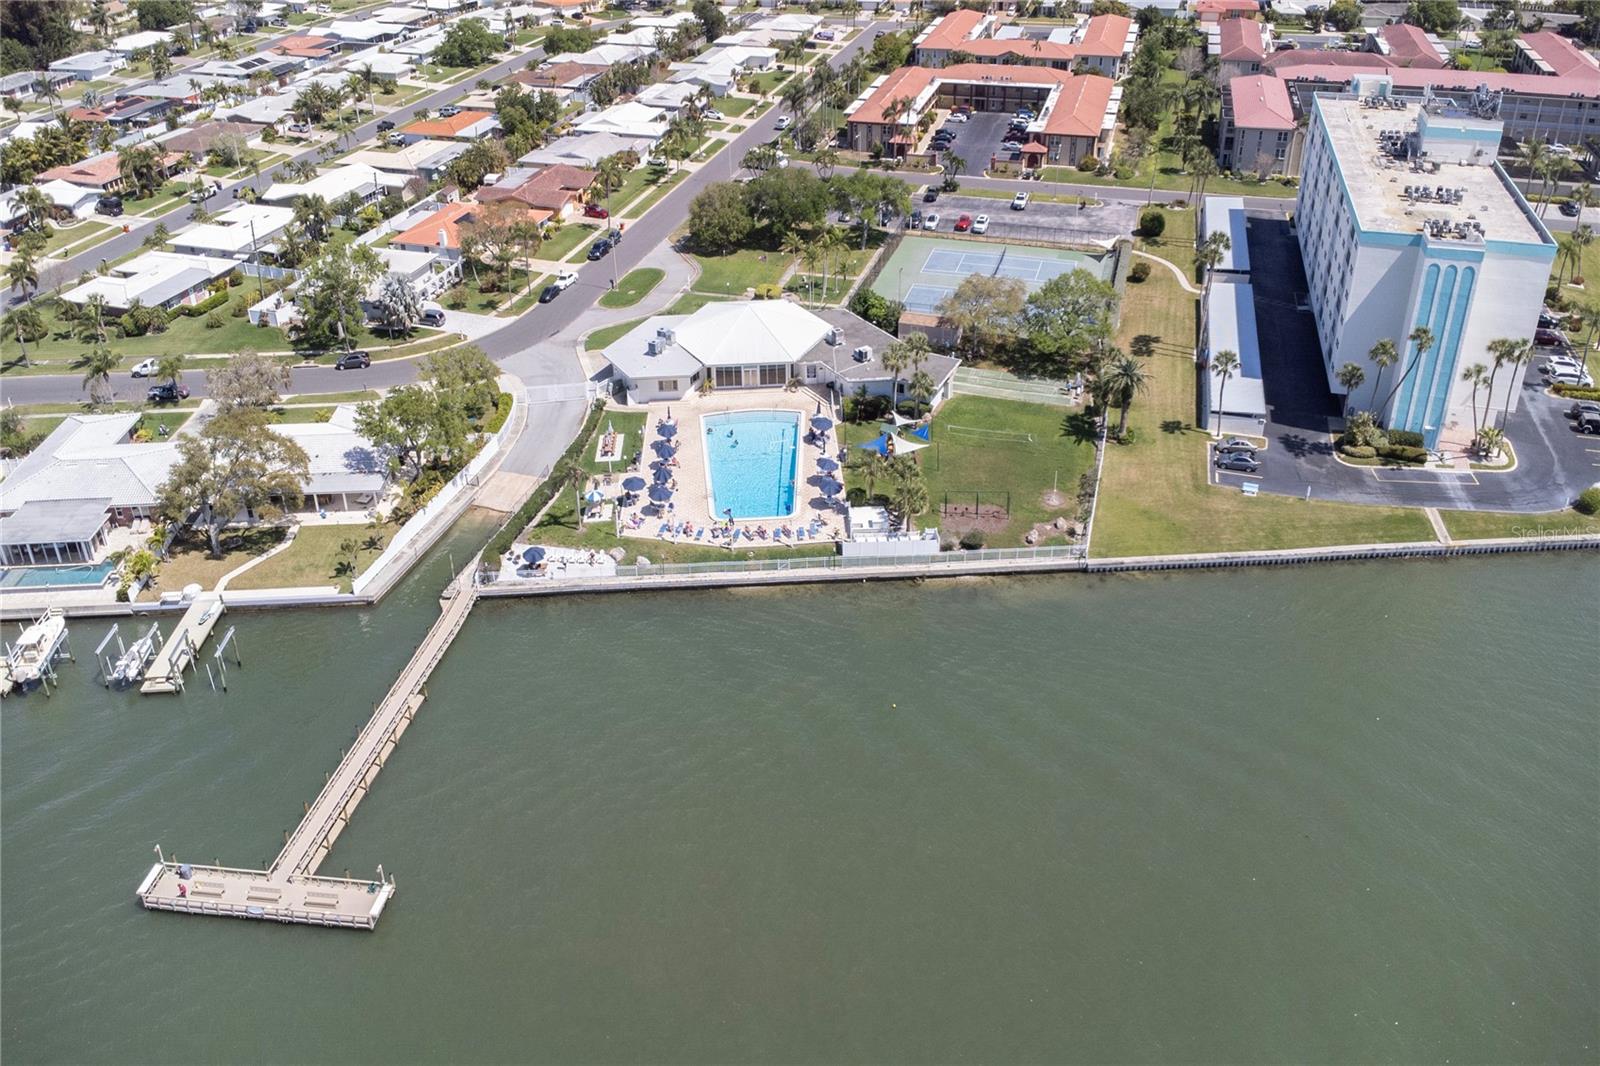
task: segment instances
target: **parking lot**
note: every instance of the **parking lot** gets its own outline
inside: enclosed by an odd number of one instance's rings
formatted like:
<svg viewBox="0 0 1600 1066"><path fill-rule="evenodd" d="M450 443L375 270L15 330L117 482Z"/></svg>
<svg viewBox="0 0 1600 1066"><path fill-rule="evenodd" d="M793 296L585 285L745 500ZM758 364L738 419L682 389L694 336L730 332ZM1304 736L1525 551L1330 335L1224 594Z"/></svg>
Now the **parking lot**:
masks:
<svg viewBox="0 0 1600 1066"><path fill-rule="evenodd" d="M1307 287L1297 245L1281 216L1251 211L1248 237L1268 420L1261 431L1260 469L1250 472L1211 469L1212 483L1241 488L1250 483L1260 492L1358 503L1524 512L1554 510L1567 506L1583 488L1600 481L1600 438L1579 434L1564 413L1571 403L1550 394L1535 362L1529 369L1518 404L1505 429L1518 461L1514 471L1447 470L1423 467L1373 467L1346 465L1335 458L1334 441L1342 425L1338 401L1326 386L1312 314L1295 306Z"/></svg>
<svg viewBox="0 0 1600 1066"><path fill-rule="evenodd" d="M941 126L958 134L945 154L954 154L965 160L964 173L980 174L988 167L991 157L1002 153L1001 143L1013 115L1001 112L975 113L971 114L966 122L953 122L948 119Z"/></svg>
<svg viewBox="0 0 1600 1066"><path fill-rule="evenodd" d="M1031 200L1025 211L1012 211L1009 198L994 198L943 192L934 204L923 203L924 188L914 191L913 207L925 213L931 209L940 215L937 232L950 235L960 215L986 215L991 220L985 237L1063 243L1080 243L1109 240L1130 235L1137 222L1138 205L1129 203L1107 203L1091 207Z"/></svg>

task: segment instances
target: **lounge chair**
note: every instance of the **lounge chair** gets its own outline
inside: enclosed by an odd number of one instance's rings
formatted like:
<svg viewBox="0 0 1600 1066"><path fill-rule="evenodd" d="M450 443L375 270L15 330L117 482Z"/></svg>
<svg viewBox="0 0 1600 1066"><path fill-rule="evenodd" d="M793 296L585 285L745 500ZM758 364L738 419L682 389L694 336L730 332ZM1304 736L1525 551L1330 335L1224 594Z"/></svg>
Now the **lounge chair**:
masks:
<svg viewBox="0 0 1600 1066"><path fill-rule="evenodd" d="M705 527L702 526L695 531L695 540L699 541L703 539L705 534Z"/></svg>

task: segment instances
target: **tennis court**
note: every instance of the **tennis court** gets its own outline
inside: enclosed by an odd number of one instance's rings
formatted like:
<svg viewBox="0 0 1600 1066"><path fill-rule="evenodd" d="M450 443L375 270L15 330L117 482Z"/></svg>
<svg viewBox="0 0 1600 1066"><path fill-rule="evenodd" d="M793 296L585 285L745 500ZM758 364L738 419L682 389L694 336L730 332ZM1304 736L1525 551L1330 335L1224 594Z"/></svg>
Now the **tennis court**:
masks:
<svg viewBox="0 0 1600 1066"><path fill-rule="evenodd" d="M1104 280L1111 269L1110 257L1065 250L930 238L906 237L873 283L872 289L884 297L902 302L909 311L932 312L965 278L974 275L1010 277L1022 281L1029 292L1073 269L1085 269Z"/></svg>

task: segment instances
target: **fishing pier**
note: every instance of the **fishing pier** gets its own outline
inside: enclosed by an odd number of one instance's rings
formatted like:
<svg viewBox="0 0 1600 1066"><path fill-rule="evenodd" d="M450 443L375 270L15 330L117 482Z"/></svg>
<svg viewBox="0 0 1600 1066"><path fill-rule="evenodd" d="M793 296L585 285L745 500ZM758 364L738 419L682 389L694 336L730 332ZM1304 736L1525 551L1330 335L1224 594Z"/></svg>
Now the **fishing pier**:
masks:
<svg viewBox="0 0 1600 1066"><path fill-rule="evenodd" d="M137 889L137 897L147 909L371 930L396 889L380 865L374 880L319 876L316 872L376 778L425 699L424 684L461 629L476 599L470 565L447 589L441 602L441 613L313 802L306 805L303 819L286 837L284 847L265 871L181 862L160 854ZM178 644L176 632L167 647Z"/></svg>

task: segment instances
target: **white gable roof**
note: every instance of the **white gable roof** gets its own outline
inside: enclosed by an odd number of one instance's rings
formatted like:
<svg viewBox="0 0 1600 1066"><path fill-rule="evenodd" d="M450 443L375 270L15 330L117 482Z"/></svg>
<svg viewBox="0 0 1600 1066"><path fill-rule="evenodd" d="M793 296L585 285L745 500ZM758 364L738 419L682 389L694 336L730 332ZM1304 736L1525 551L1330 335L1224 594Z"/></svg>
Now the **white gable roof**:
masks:
<svg viewBox="0 0 1600 1066"><path fill-rule="evenodd" d="M800 361L810 349L822 340L830 328L823 319L786 300L740 301L707 304L676 326L676 342L703 364L709 366L791 363Z"/></svg>

